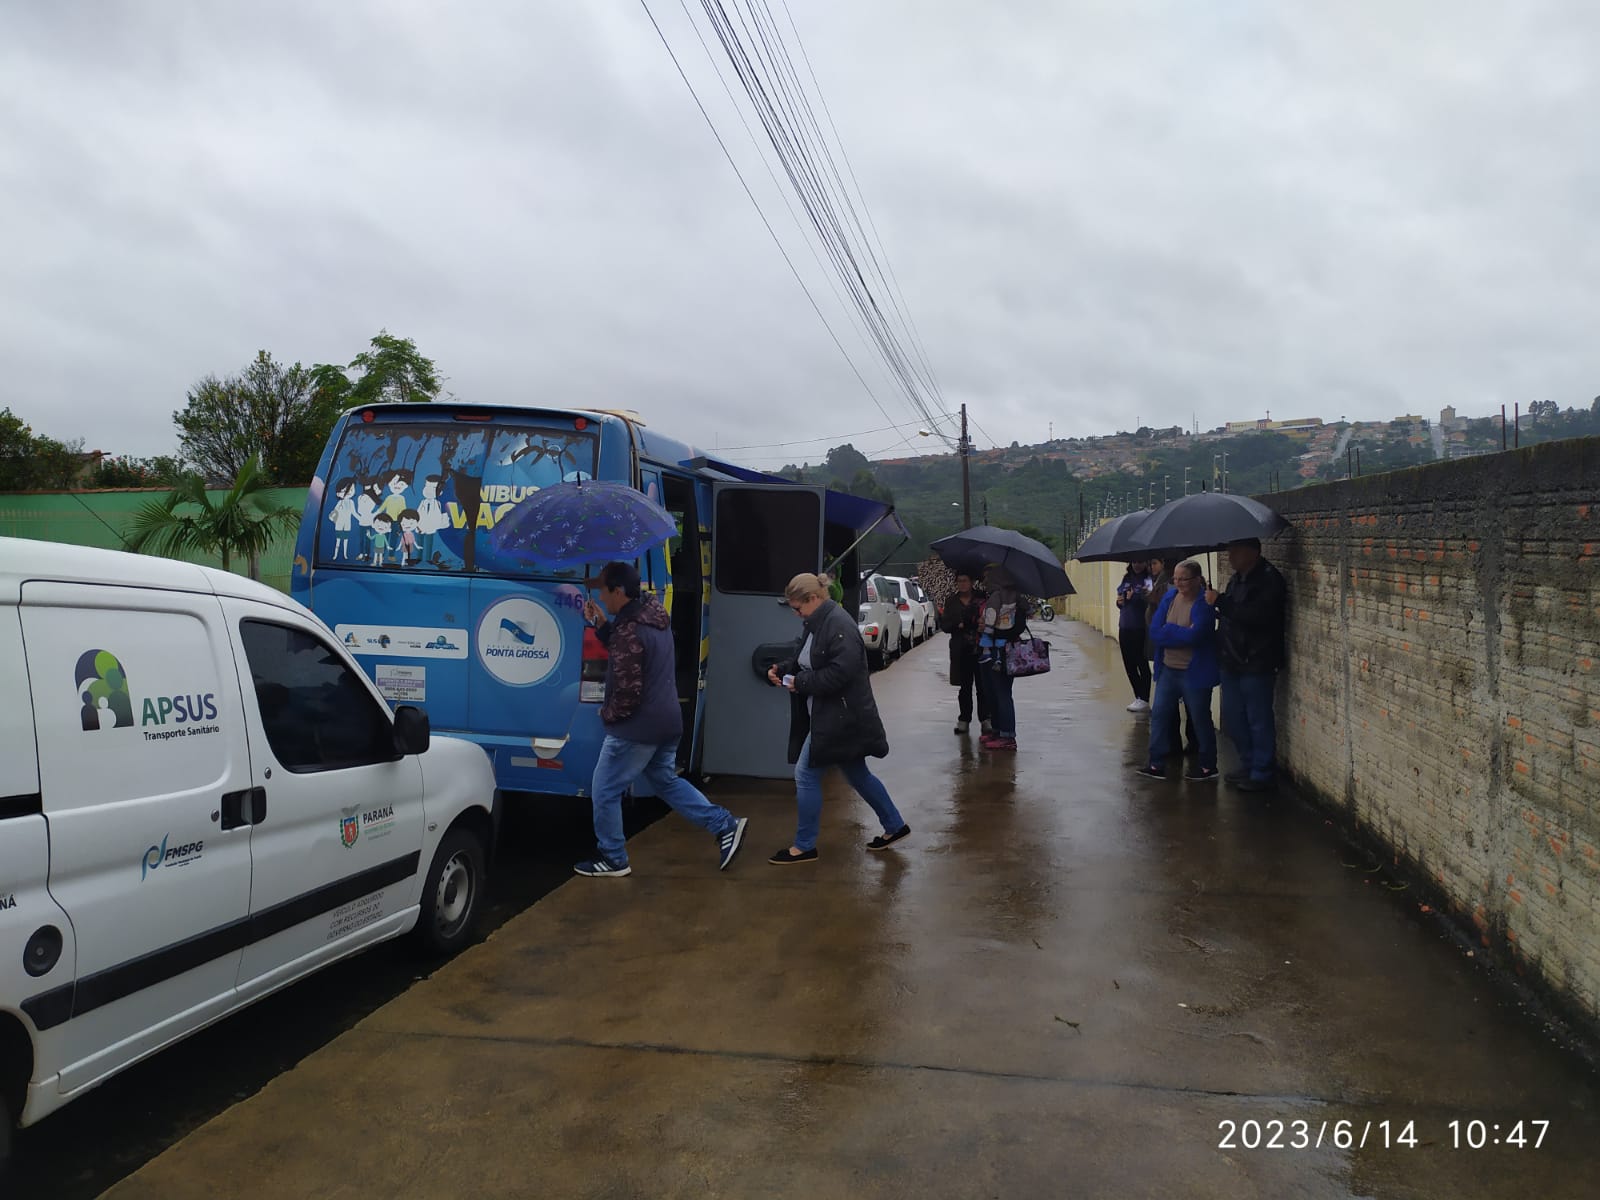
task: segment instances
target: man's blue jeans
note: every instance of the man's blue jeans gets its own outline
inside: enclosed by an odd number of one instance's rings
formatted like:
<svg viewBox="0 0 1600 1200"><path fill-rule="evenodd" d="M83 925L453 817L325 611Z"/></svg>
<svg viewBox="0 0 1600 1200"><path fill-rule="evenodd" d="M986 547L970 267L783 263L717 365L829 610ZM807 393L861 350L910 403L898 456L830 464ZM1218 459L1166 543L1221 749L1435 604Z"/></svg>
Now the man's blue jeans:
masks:
<svg viewBox="0 0 1600 1200"><path fill-rule="evenodd" d="M719 835L736 825L736 818L727 810L714 804L676 772L677 738L658 745L638 743L607 735L603 743L591 783L593 820L599 854L617 867L628 864L620 798L635 780L644 778L656 795L674 810L710 833Z"/></svg>
<svg viewBox="0 0 1600 1200"><path fill-rule="evenodd" d="M810 760L811 738L807 736L794 770L798 803L798 829L794 845L803 851L814 850L818 838L822 805L822 780L828 768L812 767ZM840 765L840 769L853 789L868 803L882 825L884 834L896 833L905 823L892 801L884 785L871 771L864 758Z"/></svg>
<svg viewBox="0 0 1600 1200"><path fill-rule="evenodd" d="M1275 771L1276 735L1274 707L1275 675L1270 673L1243 674L1224 671L1222 675L1222 714L1225 727L1238 752L1242 769L1248 769L1252 780L1271 781Z"/></svg>
<svg viewBox="0 0 1600 1200"><path fill-rule="evenodd" d="M1187 669L1164 668L1155 682L1155 696L1150 721L1149 761L1152 766L1164 768L1168 755L1182 747L1169 743L1176 725L1177 708L1181 699L1193 723L1199 753L1198 766L1214 770L1217 765L1217 743L1215 726L1211 714L1211 688L1191 684Z"/></svg>

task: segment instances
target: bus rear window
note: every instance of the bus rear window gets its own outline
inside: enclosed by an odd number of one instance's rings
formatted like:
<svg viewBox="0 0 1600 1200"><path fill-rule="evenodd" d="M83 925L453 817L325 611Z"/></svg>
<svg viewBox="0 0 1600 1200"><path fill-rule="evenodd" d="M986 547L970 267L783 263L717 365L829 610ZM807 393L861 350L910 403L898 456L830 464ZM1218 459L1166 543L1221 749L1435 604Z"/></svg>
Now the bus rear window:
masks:
<svg viewBox="0 0 1600 1200"><path fill-rule="evenodd" d="M323 566L349 566L377 570L526 574L538 572L538 565L501 552L495 530L527 497L552 484L594 478L599 450L597 434L530 422L499 421L491 423L382 421L346 427L336 450L318 518L317 563Z"/></svg>

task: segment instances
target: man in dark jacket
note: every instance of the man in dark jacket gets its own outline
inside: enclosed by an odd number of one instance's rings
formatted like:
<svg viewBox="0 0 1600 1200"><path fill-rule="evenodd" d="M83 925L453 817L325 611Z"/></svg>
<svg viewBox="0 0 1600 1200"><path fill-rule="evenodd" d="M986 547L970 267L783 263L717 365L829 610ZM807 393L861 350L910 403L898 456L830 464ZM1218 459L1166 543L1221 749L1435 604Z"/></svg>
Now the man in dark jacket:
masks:
<svg viewBox="0 0 1600 1200"><path fill-rule="evenodd" d="M950 681L958 689L958 720L953 731L959 736L969 732L973 711L973 694L977 671L977 638L982 622L982 597L974 591L972 574L960 570L954 577L956 590L939 609L938 623L941 630L950 634ZM977 689L977 711L983 735L992 732L987 692L981 687Z"/></svg>
<svg viewBox="0 0 1600 1200"><path fill-rule="evenodd" d="M1274 785L1276 740L1274 705L1275 677L1284 660L1283 644L1287 588L1281 573L1262 556L1260 539L1252 538L1230 542L1227 552L1234 573L1224 593L1208 590L1207 598L1219 615L1218 654L1221 671L1222 713L1225 727L1239 754L1241 768L1225 776L1227 781L1246 791L1264 791Z"/></svg>
<svg viewBox="0 0 1600 1200"><path fill-rule="evenodd" d="M630 563L609 562L600 574L601 606L586 600L584 617L595 624L596 634L609 654L600 716L607 732L592 779L592 806L598 853L594 859L575 864L576 873L594 877L616 877L630 875L621 810L621 795L642 776L657 796L682 815L717 837L720 870L727 867L738 852L747 822L716 805L676 773L676 756L683 725L675 681L675 655L669 615L654 596L642 597L638 572Z"/></svg>
<svg viewBox="0 0 1600 1200"><path fill-rule="evenodd" d="M822 803L822 778L829 766L839 766L851 786L874 811L884 832L867 843L867 850L884 850L911 833L882 783L867 766L866 757L886 757L889 746L872 693L864 645L856 621L828 597L826 587L815 574L800 574L788 583L785 602L805 622L795 657L769 668L768 679L771 685L786 688L791 694L789 761L795 764L798 811L797 835L793 844L774 853L768 861L781 865L815 861Z"/></svg>

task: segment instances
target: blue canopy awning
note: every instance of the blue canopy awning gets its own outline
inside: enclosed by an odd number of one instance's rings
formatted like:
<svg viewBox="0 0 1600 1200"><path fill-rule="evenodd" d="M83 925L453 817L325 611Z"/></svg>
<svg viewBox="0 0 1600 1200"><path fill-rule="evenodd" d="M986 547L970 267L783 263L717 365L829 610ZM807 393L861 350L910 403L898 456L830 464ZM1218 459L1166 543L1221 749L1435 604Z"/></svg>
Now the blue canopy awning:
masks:
<svg viewBox="0 0 1600 1200"><path fill-rule="evenodd" d="M828 489L825 493L825 521L861 534L876 526L876 532L897 534L909 539L910 533L891 503ZM684 463L705 477L732 482L795 485L794 481L781 476L758 471L720 460L702 456Z"/></svg>

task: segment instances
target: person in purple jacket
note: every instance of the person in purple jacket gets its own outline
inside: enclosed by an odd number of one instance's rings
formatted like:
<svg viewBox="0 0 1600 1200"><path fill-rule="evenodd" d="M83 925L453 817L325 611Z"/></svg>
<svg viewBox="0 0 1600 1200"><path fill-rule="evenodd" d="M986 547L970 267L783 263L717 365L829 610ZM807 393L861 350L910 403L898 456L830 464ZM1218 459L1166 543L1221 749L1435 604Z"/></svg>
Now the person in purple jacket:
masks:
<svg viewBox="0 0 1600 1200"><path fill-rule="evenodd" d="M668 806L716 837L720 869L726 869L739 851L747 821L714 804L676 772L676 756L683 729L675 678L675 652L668 613L654 596L642 596L638 570L630 564L614 560L603 567L599 576L601 604L586 600L584 614L609 654L600 716L607 731L590 786L598 854L574 867L578 874L593 877L618 877L630 875L620 802L625 791L641 776Z"/></svg>
<svg viewBox="0 0 1600 1200"><path fill-rule="evenodd" d="M1184 777L1197 782L1213 782L1218 778L1216 733L1211 714L1211 695L1220 678L1215 635L1216 609L1206 601L1202 566L1195 560L1181 562L1173 573L1174 588L1161 601L1151 624L1150 636L1155 648L1155 699L1152 710L1147 764L1136 773L1151 778L1166 779L1166 756L1178 746L1171 744L1176 726L1176 711L1180 698L1193 721L1198 742L1198 762Z"/></svg>

